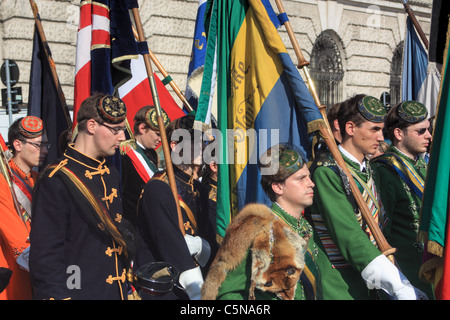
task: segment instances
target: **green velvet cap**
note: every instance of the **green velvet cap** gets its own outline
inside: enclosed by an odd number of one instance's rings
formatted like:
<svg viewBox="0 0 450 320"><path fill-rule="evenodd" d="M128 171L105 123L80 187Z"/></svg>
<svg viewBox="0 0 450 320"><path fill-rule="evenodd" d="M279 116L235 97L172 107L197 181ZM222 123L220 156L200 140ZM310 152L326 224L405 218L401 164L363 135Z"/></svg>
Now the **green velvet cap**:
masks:
<svg viewBox="0 0 450 320"><path fill-rule="evenodd" d="M366 120L377 123L383 123L386 115L386 109L382 102L378 99L372 96L364 96L358 103L358 109L360 113Z"/></svg>

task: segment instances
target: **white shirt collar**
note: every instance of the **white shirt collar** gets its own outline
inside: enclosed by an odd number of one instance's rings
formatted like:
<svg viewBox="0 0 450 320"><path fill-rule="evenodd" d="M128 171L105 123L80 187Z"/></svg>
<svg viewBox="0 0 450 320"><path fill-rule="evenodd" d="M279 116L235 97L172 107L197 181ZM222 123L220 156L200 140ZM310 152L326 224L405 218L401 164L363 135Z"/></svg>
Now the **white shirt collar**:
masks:
<svg viewBox="0 0 450 320"><path fill-rule="evenodd" d="M145 150L146 148L137 140L135 140L138 146L139 146L143 149Z"/></svg>
<svg viewBox="0 0 450 320"><path fill-rule="evenodd" d="M362 163L358 160L351 154L346 150L343 148L341 144L339 144L338 147L341 152L348 158L354 162L358 164L359 164L361 172L365 170L367 165L365 160L364 159Z"/></svg>

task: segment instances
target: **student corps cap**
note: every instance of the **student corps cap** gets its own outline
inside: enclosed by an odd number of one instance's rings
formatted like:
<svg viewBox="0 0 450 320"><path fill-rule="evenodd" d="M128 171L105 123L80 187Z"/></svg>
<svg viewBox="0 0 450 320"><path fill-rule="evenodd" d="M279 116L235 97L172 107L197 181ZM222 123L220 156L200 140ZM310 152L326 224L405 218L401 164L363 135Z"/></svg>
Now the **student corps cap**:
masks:
<svg viewBox="0 0 450 320"><path fill-rule="evenodd" d="M367 120L372 122L379 123L383 122L387 112L385 107L382 102L378 99L372 96L364 96L358 103L358 109L361 115Z"/></svg>
<svg viewBox="0 0 450 320"><path fill-rule="evenodd" d="M124 102L119 98L110 95L106 95L106 96L100 99L97 109L99 116L105 121L109 123L114 124L120 123L124 121L126 117L127 110Z"/></svg>
<svg viewBox="0 0 450 320"><path fill-rule="evenodd" d="M426 119L428 115L428 112L426 108L422 103L415 101L403 101L405 102L401 103L397 110L398 116L404 120L409 123L414 124L418 123Z"/></svg>
<svg viewBox="0 0 450 320"><path fill-rule="evenodd" d="M155 107L151 108L147 111L145 116L145 120L147 124L150 128L151 129L155 131L160 131L158 121L158 116L157 111ZM170 122L170 119L165 111L161 109L161 115L163 119L165 129Z"/></svg>
<svg viewBox="0 0 450 320"><path fill-rule="evenodd" d="M279 159L279 165L285 168L287 172L291 175L293 174L302 168L305 163L305 162L301 156L298 152L292 149L285 149L280 152Z"/></svg>
<svg viewBox="0 0 450 320"><path fill-rule="evenodd" d="M270 163L272 165L278 162L278 167L284 167L287 172L289 176L295 173L302 168L305 163L306 163L305 159L301 156L301 152L298 147L288 143L282 143L272 147L263 154L260 159L260 163L267 165Z"/></svg>
<svg viewBox="0 0 450 320"><path fill-rule="evenodd" d="M44 128L43 121L39 118L35 116L27 116L22 119L19 124L19 130L21 134L27 138L35 138L40 136L43 134Z"/></svg>

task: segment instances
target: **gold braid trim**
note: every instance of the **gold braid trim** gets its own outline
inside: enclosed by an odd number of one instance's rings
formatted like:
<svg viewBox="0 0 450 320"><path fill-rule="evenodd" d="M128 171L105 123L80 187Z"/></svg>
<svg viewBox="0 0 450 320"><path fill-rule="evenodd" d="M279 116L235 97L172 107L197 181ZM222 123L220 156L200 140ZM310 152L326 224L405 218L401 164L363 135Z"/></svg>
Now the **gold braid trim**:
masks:
<svg viewBox="0 0 450 320"><path fill-rule="evenodd" d="M436 242L432 241L428 241L427 244L427 248L428 252L440 257L443 257L443 247L439 244Z"/></svg>
<svg viewBox="0 0 450 320"><path fill-rule="evenodd" d="M52 174L57 171L58 168L70 179L75 186L83 195L94 209L97 214L104 225L106 225L113 238L118 244L124 248L127 248L126 244L117 228L113 223L108 217L103 208L98 202L96 198L87 188L83 183L76 175L66 168L60 166L62 162L52 171ZM127 251L125 250L124 254L127 256Z"/></svg>

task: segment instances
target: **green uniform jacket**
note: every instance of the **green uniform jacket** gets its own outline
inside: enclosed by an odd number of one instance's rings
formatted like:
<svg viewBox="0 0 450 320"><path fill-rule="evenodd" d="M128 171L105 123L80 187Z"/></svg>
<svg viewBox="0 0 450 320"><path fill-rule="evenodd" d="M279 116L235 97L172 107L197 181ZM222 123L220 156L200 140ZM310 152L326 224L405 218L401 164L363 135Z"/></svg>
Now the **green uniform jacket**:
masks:
<svg viewBox="0 0 450 320"><path fill-rule="evenodd" d="M426 293L429 299L433 298L433 294L430 285L419 279L419 270L422 263L423 249L423 243L417 241L417 237L422 200L406 183L389 163L394 154L400 157L414 168L416 174L424 180L426 179L427 166L426 162L422 159L414 161L391 146L386 153L372 160L372 165L379 178L380 192L385 210L387 219L386 224L383 228L383 232L387 240L392 247L397 248L397 252L395 255L396 260L399 265L402 272L414 286Z"/></svg>
<svg viewBox="0 0 450 320"><path fill-rule="evenodd" d="M337 169L336 163L327 150L323 150L317 157L311 168L313 179L315 186L314 203L310 208L310 212L315 228L316 243L320 244L323 250L327 249L328 260L319 260L323 293L323 299L328 300L353 300L372 299L375 295L368 288L361 276L362 270L374 259L382 253L377 248L369 239L368 235L363 231L355 213L357 209L352 196L348 197L349 185L345 186ZM368 165L368 173L360 173L359 164L353 162L343 155L345 162L355 170L363 181L367 182L372 170ZM357 181L358 187L362 190Z"/></svg>
<svg viewBox="0 0 450 320"><path fill-rule="evenodd" d="M320 284L320 277L317 265L317 260L326 259L326 255L319 251L312 236L308 244L308 249L305 254L305 268L296 289L294 300L307 300L322 299ZM217 297L218 300L247 300L249 295L251 279L251 254L249 249L246 257L234 270L229 272L226 278L220 287ZM306 219L302 218L298 221L283 210L277 204L273 203L271 209L278 217L282 219L295 231L302 237L314 231ZM260 300L277 300L277 296L271 293L262 291L257 289L255 292L255 299Z"/></svg>

